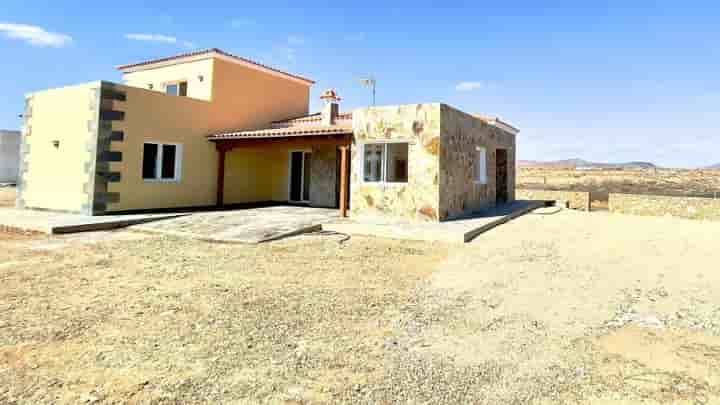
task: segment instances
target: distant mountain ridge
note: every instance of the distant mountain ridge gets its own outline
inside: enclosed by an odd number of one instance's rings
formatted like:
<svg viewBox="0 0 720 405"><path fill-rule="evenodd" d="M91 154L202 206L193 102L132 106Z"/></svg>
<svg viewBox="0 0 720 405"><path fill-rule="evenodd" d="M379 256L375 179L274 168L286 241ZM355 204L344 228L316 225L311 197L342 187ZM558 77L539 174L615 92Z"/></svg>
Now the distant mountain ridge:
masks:
<svg viewBox="0 0 720 405"><path fill-rule="evenodd" d="M716 169L720 170L720 163L706 167L706 169Z"/></svg>
<svg viewBox="0 0 720 405"><path fill-rule="evenodd" d="M571 159L551 161L544 161L522 160L518 160L518 166L523 167L559 168L564 168L575 169L579 168L598 169L654 169L659 167L651 162L636 161L620 163L609 163L593 162L577 158L575 159Z"/></svg>

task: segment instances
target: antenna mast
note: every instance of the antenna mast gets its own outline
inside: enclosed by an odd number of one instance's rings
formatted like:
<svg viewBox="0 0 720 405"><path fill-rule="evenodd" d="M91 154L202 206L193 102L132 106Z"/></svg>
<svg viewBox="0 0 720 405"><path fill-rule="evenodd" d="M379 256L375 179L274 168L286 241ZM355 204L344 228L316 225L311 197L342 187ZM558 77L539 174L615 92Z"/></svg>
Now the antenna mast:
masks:
<svg viewBox="0 0 720 405"><path fill-rule="evenodd" d="M372 92L372 106L376 106L376 80L373 76L369 76L371 77L361 79L361 83L364 87L369 88L371 88Z"/></svg>

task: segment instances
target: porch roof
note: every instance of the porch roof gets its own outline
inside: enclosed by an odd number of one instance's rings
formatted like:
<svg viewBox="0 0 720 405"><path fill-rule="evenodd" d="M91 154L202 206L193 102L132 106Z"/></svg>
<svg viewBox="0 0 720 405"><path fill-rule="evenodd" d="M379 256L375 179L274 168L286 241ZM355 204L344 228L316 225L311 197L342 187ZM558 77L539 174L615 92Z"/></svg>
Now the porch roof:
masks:
<svg viewBox="0 0 720 405"><path fill-rule="evenodd" d="M298 137L319 136L352 134L352 127L344 125L320 126L314 126L305 125L301 126L280 128L274 128L246 131L241 131L213 134L206 137L211 141L217 141L239 139L262 139L279 138Z"/></svg>

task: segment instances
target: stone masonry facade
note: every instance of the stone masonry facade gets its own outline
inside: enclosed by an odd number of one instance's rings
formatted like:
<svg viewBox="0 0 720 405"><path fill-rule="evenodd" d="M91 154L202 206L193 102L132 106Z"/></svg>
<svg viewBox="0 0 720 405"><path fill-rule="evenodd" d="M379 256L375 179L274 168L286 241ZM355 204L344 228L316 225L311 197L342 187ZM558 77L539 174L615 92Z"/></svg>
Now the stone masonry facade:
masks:
<svg viewBox="0 0 720 405"><path fill-rule="evenodd" d="M590 193L588 192L567 191L545 190L523 189L516 189L516 198L523 200L556 201L568 201L568 208L577 210L590 211L591 206Z"/></svg>
<svg viewBox="0 0 720 405"><path fill-rule="evenodd" d="M720 199L693 197L684 197L611 193L609 196L609 211L616 213L649 216L669 216L700 220L707 220L720 221Z"/></svg>
<svg viewBox="0 0 720 405"><path fill-rule="evenodd" d="M496 206L496 162L497 150L506 150L507 202L515 200L515 135L492 125L481 119L443 104L413 104L397 106L361 109L353 112L354 143L352 147L351 168L351 215L356 216L373 216L392 217L415 222L434 222L452 219L489 207ZM364 159L362 146L367 143L387 143L391 142L408 142L408 183L370 183L363 180ZM486 151L487 183L482 185L476 182L478 147L484 147Z"/></svg>
<svg viewBox="0 0 720 405"><path fill-rule="evenodd" d="M313 207L332 208L336 207L336 199L338 187L337 168L337 156L336 147L318 147L313 149L310 168L311 172L310 193L310 202Z"/></svg>
<svg viewBox="0 0 720 405"><path fill-rule="evenodd" d="M353 111L353 122L354 142L351 149L351 216L381 216L421 222L439 220L439 157L440 135L440 104L415 104L387 107L375 107ZM394 141L408 142L408 182L404 184L391 184L367 183L363 181L363 144L370 142L392 142Z"/></svg>
<svg viewBox="0 0 720 405"><path fill-rule="evenodd" d="M504 131L485 122L477 117L442 104L441 109L441 129L442 133L440 149L440 220L450 219L496 205L496 166L498 150L505 149L507 157L506 167L507 175L507 202L515 201L515 173L516 139L515 135ZM476 182L477 147L484 147L486 152L487 183L483 184Z"/></svg>

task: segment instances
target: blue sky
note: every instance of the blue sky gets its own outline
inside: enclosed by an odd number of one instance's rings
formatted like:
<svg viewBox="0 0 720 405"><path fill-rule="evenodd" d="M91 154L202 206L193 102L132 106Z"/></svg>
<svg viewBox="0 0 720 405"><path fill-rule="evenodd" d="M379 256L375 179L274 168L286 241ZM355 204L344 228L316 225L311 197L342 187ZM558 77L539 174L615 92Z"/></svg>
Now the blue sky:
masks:
<svg viewBox="0 0 720 405"><path fill-rule="evenodd" d="M115 65L205 48L215 47L316 79L311 109L319 108L319 92L334 86L344 99L340 109L346 110L370 103L370 93L359 85L359 79L373 74L378 84L378 104L444 102L466 111L498 115L522 129L518 141L520 159L550 160L579 157L599 161L649 160L667 166L702 166L720 162L720 3L708 1L645 1L543 2L519 0L514 2L454 1L438 7L437 2L409 1L320 2L310 1L215 2L135 1L90 3L77 0L34 1L4 0L0 14L0 90L0 128L19 128L25 92L97 80L121 81Z"/></svg>

